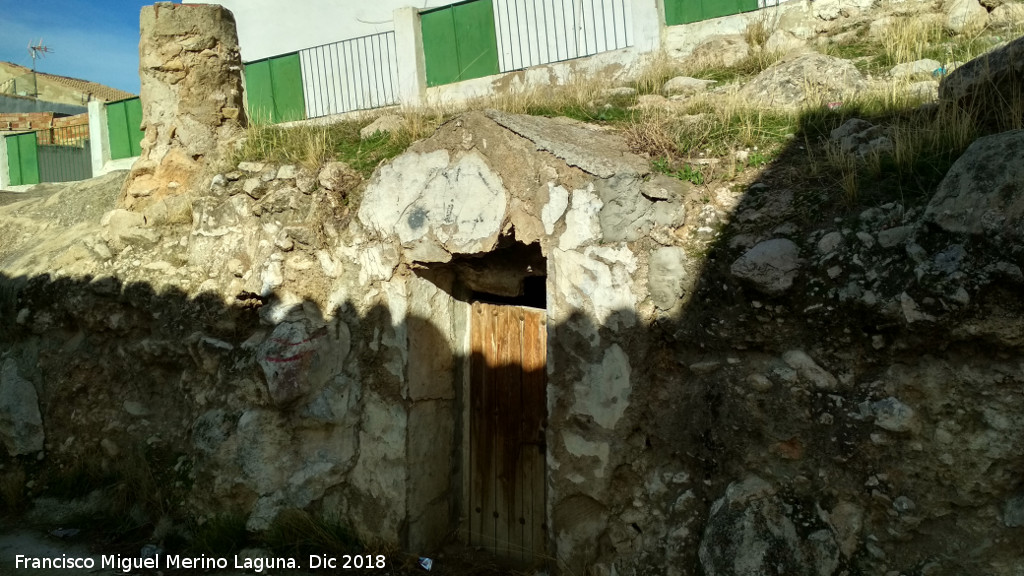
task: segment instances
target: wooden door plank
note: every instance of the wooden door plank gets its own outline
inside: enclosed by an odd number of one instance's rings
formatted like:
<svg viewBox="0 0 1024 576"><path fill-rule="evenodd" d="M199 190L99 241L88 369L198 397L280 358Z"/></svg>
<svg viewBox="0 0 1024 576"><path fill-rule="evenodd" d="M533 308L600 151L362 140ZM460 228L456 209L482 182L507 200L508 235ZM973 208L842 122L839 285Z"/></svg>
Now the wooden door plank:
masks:
<svg viewBox="0 0 1024 576"><path fill-rule="evenodd" d="M469 544L475 546L483 545L480 540L482 521L482 491L485 480L481 463L481 443L484 438L484 428L482 420L484 416L483 395L483 385L486 369L486 360L484 340L485 324L485 311L480 303L473 303L470 322L470 396L469 471L469 502L467 514L468 518Z"/></svg>
<svg viewBox="0 0 1024 576"><path fill-rule="evenodd" d="M546 519L546 474L545 470L547 413L546 382L546 314L541 311L528 311L524 319L523 376L524 417L528 420L526 426L529 430L529 444L524 447L524 466L530 469L530 481L528 486L530 511L526 518L531 553L534 558L544 556L547 546Z"/></svg>
<svg viewBox="0 0 1024 576"><path fill-rule="evenodd" d="M497 469L496 462L498 443L496 437L494 413L495 412L497 385L497 339L499 335L497 329L499 309L495 306L484 304L484 345L486 364L482 390L482 402L483 406L482 421L484 438L481 444L481 469L484 479L481 494L482 501L481 528L480 536L484 546L491 550L496 544L496 495L498 491L495 480Z"/></svg>
<svg viewBox="0 0 1024 576"><path fill-rule="evenodd" d="M510 399L511 391L515 384L515 374L518 370L511 329L513 318L513 311L510 307L502 306L497 316L497 327L495 356L498 360L496 388L496 400L493 406L496 438L495 443L495 527L496 553L501 556L508 557L510 545L509 520L509 509L514 479L509 475L515 467L508 464L515 457L511 449L509 420Z"/></svg>

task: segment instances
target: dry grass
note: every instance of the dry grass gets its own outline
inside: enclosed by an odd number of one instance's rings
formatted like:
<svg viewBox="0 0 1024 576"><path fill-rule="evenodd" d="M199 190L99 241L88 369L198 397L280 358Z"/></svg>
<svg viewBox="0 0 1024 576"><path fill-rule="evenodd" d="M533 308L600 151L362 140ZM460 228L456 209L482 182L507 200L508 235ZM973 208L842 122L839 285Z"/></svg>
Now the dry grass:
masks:
<svg viewBox="0 0 1024 576"><path fill-rule="evenodd" d="M747 27L744 32L744 40L752 47L757 47L762 48L766 45L769 38L778 30L779 18L779 12L776 10L762 10L757 13L757 19L749 25Z"/></svg>
<svg viewBox="0 0 1024 576"><path fill-rule="evenodd" d="M264 535L264 542L274 550L291 553L295 555L328 553L338 556L363 552L363 546L351 532L335 520L316 517L308 512L297 509L290 509L281 512Z"/></svg>
<svg viewBox="0 0 1024 576"><path fill-rule="evenodd" d="M927 53L935 46L943 42L947 36L941 22L936 20L913 18L902 18L895 21L883 30L879 40L887 65L911 62L925 58Z"/></svg>
<svg viewBox="0 0 1024 576"><path fill-rule="evenodd" d="M681 74L685 68L678 61L674 60L664 51L659 51L652 56L642 67L634 80L633 85L639 94L660 94L666 81Z"/></svg>

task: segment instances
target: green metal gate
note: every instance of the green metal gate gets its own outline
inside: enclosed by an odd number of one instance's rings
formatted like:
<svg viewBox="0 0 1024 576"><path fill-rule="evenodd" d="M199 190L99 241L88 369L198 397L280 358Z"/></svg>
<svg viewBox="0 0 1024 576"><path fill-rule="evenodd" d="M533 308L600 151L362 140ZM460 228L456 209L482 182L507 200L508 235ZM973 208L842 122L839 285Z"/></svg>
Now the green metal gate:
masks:
<svg viewBox="0 0 1024 576"><path fill-rule="evenodd" d="M246 64L244 69L249 117L258 123L278 123L305 119L305 100L300 58L298 52Z"/></svg>
<svg viewBox="0 0 1024 576"><path fill-rule="evenodd" d="M428 86L436 86L500 73L492 0L472 0L467 2L427 11L421 13L422 40Z"/></svg>
<svg viewBox="0 0 1024 576"><path fill-rule="evenodd" d="M758 10L758 0L664 0L666 24L670 26L690 23L746 12Z"/></svg>
<svg viewBox="0 0 1024 576"><path fill-rule="evenodd" d="M111 155L111 159L131 158L141 155L141 142L145 133L141 130L142 116L141 99L135 98L123 100L106 104L107 123Z"/></svg>
<svg viewBox="0 0 1024 576"><path fill-rule="evenodd" d="M39 184L40 180L38 156L38 147L35 132L6 136L6 140L10 181L11 185Z"/></svg>

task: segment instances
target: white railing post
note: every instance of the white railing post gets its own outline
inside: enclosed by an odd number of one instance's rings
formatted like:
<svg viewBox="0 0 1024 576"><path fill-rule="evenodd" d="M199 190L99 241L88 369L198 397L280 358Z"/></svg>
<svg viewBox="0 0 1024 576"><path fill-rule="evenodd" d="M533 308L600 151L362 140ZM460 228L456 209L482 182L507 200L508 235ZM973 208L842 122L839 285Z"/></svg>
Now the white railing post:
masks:
<svg viewBox="0 0 1024 576"><path fill-rule="evenodd" d="M8 188L11 184L11 180L9 172L9 164L7 152L7 139L5 135L0 135L0 190Z"/></svg>
<svg viewBox="0 0 1024 576"><path fill-rule="evenodd" d="M90 145L92 172L94 177L101 176L105 165L111 158L106 109L105 103L98 100L90 100L88 104L88 110Z"/></svg>
<svg viewBox="0 0 1024 576"><path fill-rule="evenodd" d="M662 45L662 32L665 26L663 0L629 0L632 5L634 48L640 53L648 53L660 50Z"/></svg>
<svg viewBox="0 0 1024 576"><path fill-rule="evenodd" d="M404 7L396 9L393 13L397 59L397 71L399 88L398 93L398 102L404 106L417 106L421 104L426 90L426 78L422 42L422 35L419 11L414 7Z"/></svg>

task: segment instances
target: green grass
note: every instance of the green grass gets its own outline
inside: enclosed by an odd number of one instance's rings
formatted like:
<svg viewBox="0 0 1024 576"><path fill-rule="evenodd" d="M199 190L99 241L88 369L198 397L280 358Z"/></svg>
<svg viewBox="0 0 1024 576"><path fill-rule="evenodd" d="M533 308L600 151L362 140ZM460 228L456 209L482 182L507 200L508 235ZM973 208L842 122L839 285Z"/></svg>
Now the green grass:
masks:
<svg viewBox="0 0 1024 576"><path fill-rule="evenodd" d="M326 126L303 126L287 128L265 125L250 125L246 139L236 158L236 162L247 161L264 161L285 164L298 164L314 170L326 162L336 160L344 162L364 177L368 177L379 164L396 156L407 148L412 140L404 135L394 136L380 132L366 139L361 139L359 131L370 122L344 121Z"/></svg>
<svg viewBox="0 0 1024 576"><path fill-rule="evenodd" d="M685 71L692 77L716 81L720 84L745 81L754 77L780 60L781 55L758 49L752 49L749 55L733 65L729 66L713 65L700 65Z"/></svg>
<svg viewBox="0 0 1024 576"><path fill-rule="evenodd" d="M629 107L635 103L635 97L629 98L617 97L604 102L582 103L573 103L566 105L552 105L538 104L526 106L525 114L537 116L554 117L563 116L589 123L615 124L629 121L633 114Z"/></svg>
<svg viewBox="0 0 1024 576"><path fill-rule="evenodd" d="M703 185L705 182L704 176L700 168L689 164L683 164L681 168L677 169L673 169L668 158L661 157L652 161L652 166L655 171L662 173L680 180L687 181L695 185Z"/></svg>

